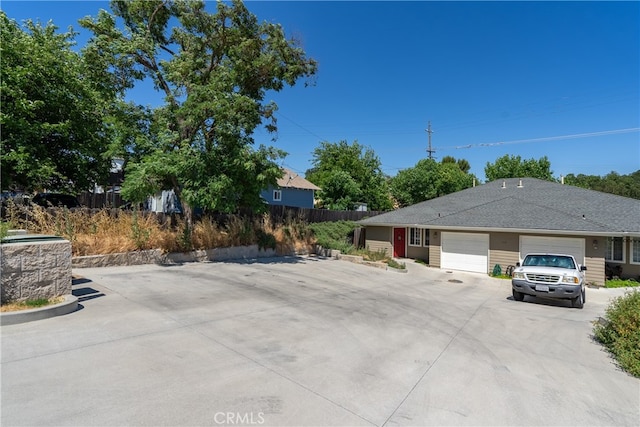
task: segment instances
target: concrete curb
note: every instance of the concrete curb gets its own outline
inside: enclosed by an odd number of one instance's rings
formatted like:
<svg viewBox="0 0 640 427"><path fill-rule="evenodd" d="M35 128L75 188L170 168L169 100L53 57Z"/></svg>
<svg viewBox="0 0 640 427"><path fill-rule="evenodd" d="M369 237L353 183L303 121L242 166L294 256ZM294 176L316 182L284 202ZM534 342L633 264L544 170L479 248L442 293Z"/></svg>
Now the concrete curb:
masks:
<svg viewBox="0 0 640 427"><path fill-rule="evenodd" d="M72 295L65 295L65 301L57 304L28 310L24 310L13 312L8 312L0 313L0 325L4 326L17 324L40 320L63 315L76 311L78 307L78 298Z"/></svg>
<svg viewBox="0 0 640 427"><path fill-rule="evenodd" d="M354 255L346 255L342 254L338 251L336 258L339 260L345 261L376 268L384 270L397 272L400 273L406 273L409 271L406 269L399 269L391 267L387 264L379 261L366 261L362 256Z"/></svg>

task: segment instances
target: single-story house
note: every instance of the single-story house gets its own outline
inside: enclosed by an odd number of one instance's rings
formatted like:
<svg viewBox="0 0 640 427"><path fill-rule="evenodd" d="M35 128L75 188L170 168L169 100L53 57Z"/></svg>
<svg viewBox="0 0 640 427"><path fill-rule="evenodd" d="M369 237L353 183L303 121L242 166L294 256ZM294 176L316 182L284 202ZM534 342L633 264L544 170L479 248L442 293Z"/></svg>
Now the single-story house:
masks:
<svg viewBox="0 0 640 427"><path fill-rule="evenodd" d="M271 186L261 193L262 198L270 205L280 205L305 208L314 208L315 191L321 190L320 188L289 169L283 168L283 176L277 180L277 185L275 188Z"/></svg>
<svg viewBox="0 0 640 427"><path fill-rule="evenodd" d="M400 258L422 259L431 266L446 269L488 273L499 263L503 273L508 265L514 265L529 252L566 253L574 255L578 262L587 267L586 278L589 283L604 284L606 271L614 271L622 278L640 278L640 200L633 199L532 178L498 180L359 221L366 229L366 246L373 251L381 250Z"/></svg>

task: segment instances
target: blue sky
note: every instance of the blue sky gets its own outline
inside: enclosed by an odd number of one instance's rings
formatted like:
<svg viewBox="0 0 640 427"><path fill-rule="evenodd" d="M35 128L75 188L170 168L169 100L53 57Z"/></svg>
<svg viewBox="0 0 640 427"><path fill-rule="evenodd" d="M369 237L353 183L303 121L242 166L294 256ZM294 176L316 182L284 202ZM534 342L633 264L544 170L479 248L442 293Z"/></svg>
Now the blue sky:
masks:
<svg viewBox="0 0 640 427"><path fill-rule="evenodd" d="M298 38L308 55L320 62L314 86L305 87L302 83L266 97L279 105L277 140L273 143L264 131L255 132L256 143L270 144L289 152L282 164L302 174L311 166L312 153L321 141L355 141L372 148L380 158L384 172L392 176L427 156L427 123L431 120L434 155L438 160L447 155L467 159L478 178L484 179L484 165L506 154L518 155L525 159L549 157L555 177L569 173L603 175L613 170L624 175L640 169L640 2L306 2L251 2L246 5L259 19L282 24L288 36ZM1 7L11 19L51 20L63 30L70 25L82 33L77 39L80 47L89 37L76 20L108 6L108 2L36 2L3 0ZM141 104L156 104L159 98L149 86L134 89L128 97Z"/></svg>

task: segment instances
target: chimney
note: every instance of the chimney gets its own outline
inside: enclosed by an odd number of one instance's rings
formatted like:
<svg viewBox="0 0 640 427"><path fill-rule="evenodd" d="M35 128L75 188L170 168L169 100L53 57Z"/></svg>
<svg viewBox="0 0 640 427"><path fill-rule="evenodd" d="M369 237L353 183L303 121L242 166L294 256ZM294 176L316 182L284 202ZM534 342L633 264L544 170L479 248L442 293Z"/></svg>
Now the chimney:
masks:
<svg viewBox="0 0 640 427"><path fill-rule="evenodd" d="M523 188L522 179L519 179L519 182L517 188Z"/></svg>
<svg viewBox="0 0 640 427"><path fill-rule="evenodd" d="M502 186L501 188L504 189L506 188L506 181L503 181Z"/></svg>
<svg viewBox="0 0 640 427"><path fill-rule="evenodd" d="M476 185L476 180L477 179L473 178L473 187L477 186Z"/></svg>
<svg viewBox="0 0 640 427"><path fill-rule="evenodd" d="M562 174L560 178L561 178L561 184L564 185L564 177Z"/></svg>

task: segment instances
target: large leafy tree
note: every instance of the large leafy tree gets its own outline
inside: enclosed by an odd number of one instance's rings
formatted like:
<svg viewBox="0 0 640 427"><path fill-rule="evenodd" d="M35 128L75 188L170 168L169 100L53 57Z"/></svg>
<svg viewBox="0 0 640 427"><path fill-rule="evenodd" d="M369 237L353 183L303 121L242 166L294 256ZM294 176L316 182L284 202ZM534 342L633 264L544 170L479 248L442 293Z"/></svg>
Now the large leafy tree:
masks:
<svg viewBox="0 0 640 427"><path fill-rule="evenodd" d="M565 184L618 195L631 198L640 199L640 170L627 175L621 175L613 171L604 176L578 174L577 176L573 174L568 174L564 180Z"/></svg>
<svg viewBox="0 0 640 427"><path fill-rule="evenodd" d="M325 207L338 206L333 202L341 199L340 205L347 209L352 209L355 202L365 202L370 210L388 210L392 208L386 176L382 172L380 160L372 149L364 146L355 141L351 144L343 140L336 143L324 141L314 149L312 163L313 167L305 172L306 179L319 186L322 190L319 195ZM337 176L350 177L349 182L339 186L335 180ZM350 206L344 205L348 199L353 202Z"/></svg>
<svg viewBox="0 0 640 427"><path fill-rule="evenodd" d="M87 64L83 56L72 50L75 35L72 31L60 33L52 22L45 25L28 21L22 27L0 10L0 87L1 99L0 122L2 126L1 139L1 163L2 189L19 189L29 191L47 189L76 191L89 189L96 183L105 184L112 161L102 156L109 142L109 130L105 119L112 108L116 93L112 85L99 79L95 70Z"/></svg>
<svg viewBox="0 0 640 427"><path fill-rule="evenodd" d="M324 181L322 189L322 201L325 208L333 210L349 210L353 209L355 204L361 200L362 191L358 183L346 172L342 170L335 170L330 172Z"/></svg>
<svg viewBox="0 0 640 427"><path fill-rule="evenodd" d="M468 162L449 160L439 163L432 159L422 159L413 167L401 170L391 180L391 193L400 207L404 207L465 189L472 186L475 176L465 171Z"/></svg>
<svg viewBox="0 0 640 427"><path fill-rule="evenodd" d="M551 169L551 164L547 157L545 156L537 160L533 158L524 161L520 156L505 155L499 158L493 163L487 162L485 169L485 176L488 181L492 181L505 178L514 178L529 177L552 181L554 180Z"/></svg>
<svg viewBox="0 0 640 427"><path fill-rule="evenodd" d="M120 153L127 158L126 175L122 190L125 197L138 202L160 189L173 189L181 200L189 221L194 205L228 213L244 207L262 209L260 190L276 183L282 172L275 161L286 154L269 146L254 147L253 131L264 122L269 131L276 131L275 104L264 102L267 91L280 91L286 85L294 85L299 78L316 74L316 65L293 40L286 39L281 25L258 22L241 1L217 2L214 14L206 11L204 1L145 0L111 1L112 14L102 10L95 18L86 17L79 22L94 33L86 49L86 56L112 69L111 79L125 90L140 80L149 79L164 98L163 105L149 110L137 109L134 128L119 127Z"/></svg>
<svg viewBox="0 0 640 427"><path fill-rule="evenodd" d="M468 173L471 167L469 162L465 159L457 159L456 161L455 157L451 156L444 156L441 161L441 163L450 163L457 164L458 166L463 172Z"/></svg>

